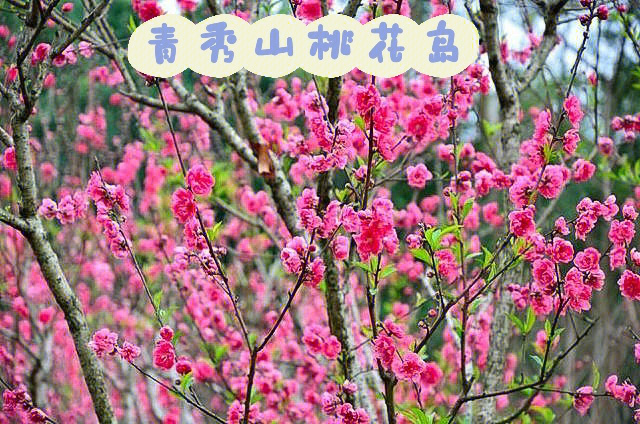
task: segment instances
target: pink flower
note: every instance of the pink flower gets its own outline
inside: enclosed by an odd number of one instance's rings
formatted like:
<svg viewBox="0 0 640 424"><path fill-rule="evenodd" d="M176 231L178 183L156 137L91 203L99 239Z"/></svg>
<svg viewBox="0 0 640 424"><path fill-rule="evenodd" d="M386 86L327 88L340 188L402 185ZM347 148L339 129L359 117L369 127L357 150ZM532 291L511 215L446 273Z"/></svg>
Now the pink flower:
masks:
<svg viewBox="0 0 640 424"><path fill-rule="evenodd" d="M449 249L443 249L435 252L435 258L438 260L437 269L441 276L443 276L449 283L453 282L459 273L459 268L454 253Z"/></svg>
<svg viewBox="0 0 640 424"><path fill-rule="evenodd" d="M580 140L578 131L574 127L565 133L563 139L563 150L569 155L573 155L575 152L577 147Z"/></svg>
<svg viewBox="0 0 640 424"><path fill-rule="evenodd" d="M594 175L596 169L595 165L588 161L583 159L577 159L572 166L573 170L573 177L574 181L578 182L582 182L587 181Z"/></svg>
<svg viewBox="0 0 640 424"><path fill-rule="evenodd" d="M618 281L618 285L623 296L628 298L632 300L640 300L640 276L636 274L629 270L625 270L622 275Z"/></svg>
<svg viewBox="0 0 640 424"><path fill-rule="evenodd" d="M551 245L549 254L554 262L569 263L573 258L574 253L573 246L569 241L563 239L555 236Z"/></svg>
<svg viewBox="0 0 640 424"><path fill-rule="evenodd" d="M543 259L538 259L533 262L532 271L533 278L536 283L542 288L545 294L550 294L554 292L556 281L556 276L554 263L544 257Z"/></svg>
<svg viewBox="0 0 640 424"><path fill-rule="evenodd" d="M513 211L509 214L510 226L510 230L515 236L520 237L526 237L532 234L535 230L535 223L534 219L535 215L535 207L527 207L526 209Z"/></svg>
<svg viewBox="0 0 640 424"><path fill-rule="evenodd" d="M46 43L39 43L35 48L32 53L31 58L31 65L34 66L39 63L43 62L48 56L51 49L50 45Z"/></svg>
<svg viewBox="0 0 640 424"><path fill-rule="evenodd" d="M635 356L636 363L640 364L640 343L636 343L634 346L634 358Z"/></svg>
<svg viewBox="0 0 640 424"><path fill-rule="evenodd" d="M618 380L617 375L610 375L605 382L605 387L607 392L613 395L614 398L624 403L630 407L634 407L635 401L636 387L626 382L622 384L617 384Z"/></svg>
<svg viewBox="0 0 640 424"><path fill-rule="evenodd" d="M334 256L337 260L345 260L348 258L350 247L349 239L344 236L337 236L332 243L332 249Z"/></svg>
<svg viewBox="0 0 640 424"><path fill-rule="evenodd" d="M573 406L581 416L584 416L588 411L591 405L594 400L593 392L593 388L590 386L585 386L578 389L574 397Z"/></svg>
<svg viewBox="0 0 640 424"><path fill-rule="evenodd" d="M3 412L11 416L15 413L20 401L16 395L14 391L8 390L3 391Z"/></svg>
<svg viewBox="0 0 640 424"><path fill-rule="evenodd" d="M551 115L549 111L545 109L544 111L540 112L536 118L535 124L535 128L533 137L536 142L541 145L545 143L546 136L549 130L551 123Z"/></svg>
<svg viewBox="0 0 640 424"><path fill-rule="evenodd" d="M369 118L369 113L371 110L379 107L381 102L380 95L374 85L370 84L365 87L359 86L356 90L356 110L365 120Z"/></svg>
<svg viewBox="0 0 640 424"><path fill-rule="evenodd" d="M336 396L327 392L324 392L321 397L321 403L323 412L328 415L332 415L336 413L338 407L341 403L340 399Z"/></svg>
<svg viewBox="0 0 640 424"><path fill-rule="evenodd" d="M603 4L598 7L596 13L599 19L602 20L607 20L609 16L609 10L607 6Z"/></svg>
<svg viewBox="0 0 640 424"><path fill-rule="evenodd" d="M160 369L165 370L170 370L173 366L175 362L175 351L172 343L167 341L163 339L159 339L156 344L153 351L153 362L154 366Z"/></svg>
<svg viewBox="0 0 640 424"><path fill-rule="evenodd" d="M122 347L117 350L123 360L130 362L132 362L141 355L141 349L137 346L125 341L122 346Z"/></svg>
<svg viewBox="0 0 640 424"><path fill-rule="evenodd" d="M38 213L46 219L50 220L55 218L58 212L58 207L56 203L52 200L48 198L44 198L41 205L38 210Z"/></svg>
<svg viewBox="0 0 640 424"><path fill-rule="evenodd" d="M67 13L72 11L74 7L74 4L71 2L67 2L63 4L61 8L62 12Z"/></svg>
<svg viewBox="0 0 640 424"><path fill-rule="evenodd" d="M203 360L197 360L193 365L193 374L195 379L199 382L203 382L212 381L215 375L215 371L213 367L207 362Z"/></svg>
<svg viewBox="0 0 640 424"><path fill-rule="evenodd" d="M173 193L171 205L172 211L179 222L184 223L188 220L196 215L196 203L192 192L183 188L179 188Z"/></svg>
<svg viewBox="0 0 640 424"><path fill-rule="evenodd" d="M46 415L43 411L38 408L32 408L29 412L28 414L29 424L34 424L45 423L47 419Z"/></svg>
<svg viewBox="0 0 640 424"><path fill-rule="evenodd" d="M427 362L421 374L420 378L420 382L422 387L430 387L438 385L441 381L444 375L442 370L436 362Z"/></svg>
<svg viewBox="0 0 640 424"><path fill-rule="evenodd" d="M3 156L3 166L7 169L13 171L17 171L17 163L16 159L15 150L13 147L9 147L4 151Z"/></svg>
<svg viewBox="0 0 640 424"><path fill-rule="evenodd" d="M567 236L569 233L570 232L565 219L564 217L560 217L555 221L554 226L554 230L560 234Z"/></svg>
<svg viewBox="0 0 640 424"><path fill-rule="evenodd" d="M196 8L198 3L194 0L178 0L178 3L181 9L182 10L186 12L191 12L195 11Z"/></svg>
<svg viewBox="0 0 640 424"><path fill-rule="evenodd" d="M209 173L205 167L201 165L197 165L188 170L186 181L193 193L197 195L207 196L210 194L213 187L215 183L213 176Z"/></svg>
<svg viewBox="0 0 640 424"><path fill-rule="evenodd" d="M396 358L393 365L393 371L400 380L418 382L421 374L425 368L425 363L418 355L412 352L406 353L402 359Z"/></svg>
<svg viewBox="0 0 640 424"><path fill-rule="evenodd" d="M324 276L325 266L323 261L321 257L316 257L311 264L309 272L305 276L304 281L305 285L313 288L317 288Z"/></svg>
<svg viewBox="0 0 640 424"><path fill-rule="evenodd" d="M373 341L373 353L375 358L380 361L383 367L387 369L391 368L396 350L393 340L388 336L381 334Z"/></svg>
<svg viewBox="0 0 640 424"><path fill-rule="evenodd" d="M52 320L54 316L56 311L54 307L48 307L41 310L38 315L38 321L44 325L48 324Z"/></svg>
<svg viewBox="0 0 640 424"><path fill-rule="evenodd" d="M295 274L299 273L302 267L302 261L298 253L293 249L286 247L281 251L280 259L283 267L286 272L291 274Z"/></svg>
<svg viewBox="0 0 640 424"><path fill-rule="evenodd" d="M568 170L566 167L559 165L548 165L544 170L538 189L541 195L548 199L554 198L559 195L570 175Z"/></svg>
<svg viewBox="0 0 640 424"><path fill-rule="evenodd" d="M633 204L627 203L623 206L622 214L623 212L623 217L627 220L635 221L638 216L638 213L635 208Z"/></svg>
<svg viewBox="0 0 640 424"><path fill-rule="evenodd" d="M612 139L608 137L601 137L599 138L598 139L598 148L600 153L605 156L609 156L613 153L614 143Z"/></svg>
<svg viewBox="0 0 640 424"><path fill-rule="evenodd" d="M577 96L573 95L567 97L563 103L564 111L566 112L567 116L573 127L577 129L580 125L580 123L584 115L583 111L581 110L581 106L580 101Z"/></svg>
<svg viewBox="0 0 640 424"><path fill-rule="evenodd" d="M94 333L92 339L89 343L89 346L95 353L100 358L106 355L114 355L116 352L116 348L118 337L116 333L112 332L107 328L102 328Z"/></svg>
<svg viewBox="0 0 640 424"><path fill-rule="evenodd" d="M89 43L85 41L80 41L78 44L78 51L80 55L86 58L90 58L93 54L93 46Z"/></svg>
<svg viewBox="0 0 640 424"><path fill-rule="evenodd" d="M352 405L349 403L343 403L338 409L338 414L341 418L340 424L369 424L369 418L366 412L361 408L354 410Z"/></svg>
<svg viewBox="0 0 640 424"><path fill-rule="evenodd" d="M409 186L416 188L424 188L427 181L432 180L432 174L423 163L413 166L409 166L406 171Z"/></svg>
<svg viewBox="0 0 640 424"><path fill-rule="evenodd" d="M633 221L628 220L624 220L621 222L617 220L612 220L610 230L608 236L609 240L615 245L620 246L631 243L632 240L635 234L635 230Z"/></svg>
<svg viewBox="0 0 640 424"><path fill-rule="evenodd" d="M162 9L155 0L147 0L142 3L137 11L140 18L143 22L147 21L163 14L164 13Z"/></svg>
<svg viewBox="0 0 640 424"><path fill-rule="evenodd" d="M393 215L393 204L390 200L383 198L376 198L373 202L371 208L358 212L359 230L354 236L358 253L363 260L367 261L370 256L379 254L385 249L392 255L397 248L398 244L397 234L394 228Z"/></svg>
<svg viewBox="0 0 640 424"><path fill-rule="evenodd" d="M590 309L591 305L590 303L592 290L590 286L584 284L582 273L577 268L572 267L565 277L564 291L568 305L572 310L579 312Z"/></svg>
<svg viewBox="0 0 640 424"><path fill-rule="evenodd" d="M622 267L626 264L626 254L627 252L624 246L616 246L611 249L609 253L610 267L611 270Z"/></svg>
<svg viewBox="0 0 640 424"><path fill-rule="evenodd" d="M177 360L176 365L176 372L181 375L189 374L188 373L192 371L192 366L191 362L188 358L184 356L180 356Z"/></svg>
<svg viewBox="0 0 640 424"><path fill-rule="evenodd" d="M575 265L582 271L590 271L595 270L599 268L600 254L598 250L592 247L589 247L583 251L579 252L576 256L574 260Z"/></svg>
<svg viewBox="0 0 640 424"><path fill-rule="evenodd" d="M323 345L324 341L323 338L324 332L322 326L312 325L305 328L303 336L302 341L312 354L316 355L322 352Z"/></svg>
<svg viewBox="0 0 640 424"><path fill-rule="evenodd" d="M298 0L299 4L296 10L298 16L302 19L306 21L311 21L319 18L323 16L321 2L318 0Z"/></svg>
<svg viewBox="0 0 640 424"><path fill-rule="evenodd" d="M328 359L333 360L337 359L339 354L341 351L341 344L339 340L335 336L331 335L328 339L326 339L322 347L322 352L324 356Z"/></svg>
<svg viewBox="0 0 640 424"><path fill-rule="evenodd" d="M172 341L174 334L173 330L169 327L167 326L163 326L160 330L160 337L164 340L170 342Z"/></svg>

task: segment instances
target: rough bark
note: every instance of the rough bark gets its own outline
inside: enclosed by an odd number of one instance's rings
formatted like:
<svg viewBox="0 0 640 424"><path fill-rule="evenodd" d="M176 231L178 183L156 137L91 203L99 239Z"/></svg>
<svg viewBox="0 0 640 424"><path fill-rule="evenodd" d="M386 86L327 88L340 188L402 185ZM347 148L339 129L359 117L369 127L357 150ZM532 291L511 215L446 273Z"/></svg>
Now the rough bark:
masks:
<svg viewBox="0 0 640 424"><path fill-rule="evenodd" d="M103 424L117 423L108 396L101 365L97 358L89 347L90 332L79 300L68 282L57 257L48 239L48 235L37 215L37 192L30 148L28 141L29 137L27 123L23 121L16 115L12 123L13 135L15 145L16 159L18 166L18 186L21 197L21 219L25 225L20 225L19 229L28 241L40 266L41 271L58 305L63 312L71 334L83 373L84 379L92 399L95 412L99 422Z"/></svg>
<svg viewBox="0 0 640 424"><path fill-rule="evenodd" d="M495 299L493 315L493 319L491 327L490 346L485 371L482 375L483 389L484 392L495 392L501 389L503 385L503 377L506 353L509 345L511 325L508 316L511 310L513 303L510 294L505 290L498 290L495 294ZM494 422L496 417L496 397L490 397L478 401L478 405L476 409L477 413L476 418L472 421L481 424L488 424ZM506 273L505 280L509 275L511 273Z"/></svg>
<svg viewBox="0 0 640 424"><path fill-rule="evenodd" d="M519 134L520 93L528 87L542 68L557 42L557 17L569 0L558 0L547 3L540 3L541 13L544 17L545 27L540 45L534 52L529 64L520 76L516 76L514 71L501 59L500 48L501 41L499 32L498 3L494 0L480 0L480 12L481 29L489 60L489 68L495 87L500 107L501 139L496 148L498 161L503 169L507 169L518 160L520 143ZM516 267L506 273L497 283L495 294L495 304L491 329L489 354L486 368L479 379L485 393L501 389L506 353L509 344L511 324L507 316L512 306L512 299L506 291L501 289L505 284L514 281L520 267ZM478 402L478 407L474 409L474 423L490 423L495 421L497 417L495 398L487 398Z"/></svg>
<svg viewBox="0 0 640 424"><path fill-rule="evenodd" d="M348 395L346 400L356 407L362 407L366 410L370 417L374 416L374 410L366 393L366 382L356 357L355 345L351 327L351 320L344 300L346 293L340 282L339 273L328 240L321 240L320 246L325 267L324 279L325 283L325 299L329 325L331 333L341 342L340 364L345 378L355 383L359 389L355 395ZM331 185L331 172L320 175L318 182L318 194L320 198L319 210L325 210L330 201L329 192Z"/></svg>

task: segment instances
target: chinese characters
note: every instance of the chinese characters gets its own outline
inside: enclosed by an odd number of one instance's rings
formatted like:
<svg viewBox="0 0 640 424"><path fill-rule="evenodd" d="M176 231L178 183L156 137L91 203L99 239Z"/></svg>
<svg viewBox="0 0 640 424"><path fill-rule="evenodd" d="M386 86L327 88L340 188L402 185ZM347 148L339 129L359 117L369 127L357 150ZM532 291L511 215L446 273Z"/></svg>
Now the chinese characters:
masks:
<svg viewBox="0 0 640 424"><path fill-rule="evenodd" d="M234 52L230 50L226 43L232 44L236 43L237 39L233 30L228 30L226 22L220 22L207 25L206 28L207 32L206 32L200 36L203 38L209 39L200 46L203 51L209 49L211 52L211 63L217 63L220 51L225 55L224 62L231 63L234 58Z"/></svg>
<svg viewBox="0 0 640 424"><path fill-rule="evenodd" d="M150 44L155 46L155 59L157 64L163 64L165 60L169 63L173 63L176 56L176 45L179 41L174 37L175 29L176 28L168 26L165 22L162 25L151 29L152 34L155 34L155 38L149 41Z"/></svg>
<svg viewBox="0 0 640 424"><path fill-rule="evenodd" d="M391 78L413 69L418 72L440 78L446 78L461 72L478 58L479 50L479 36L476 28L469 20L453 14L437 16L419 25L406 16L395 14L384 15L365 23L341 14L330 14L306 24L290 15L282 14L272 15L250 23L237 16L221 14L211 17L197 24L177 15L161 15L142 24L132 35L129 45L129 60L135 69L148 75L165 77L174 75L188 68L203 75L215 77L226 77L244 68L249 72L275 78L286 75L300 68L311 74L331 78L343 75L355 69L368 74L386 78Z"/></svg>
<svg viewBox="0 0 640 424"><path fill-rule="evenodd" d="M446 21L440 21L436 29L435 30L427 32L428 37L434 37L432 49L434 51L429 56L429 62L445 62L450 61L455 63L458 59L458 48L453 44L455 35L454 31L446 28Z"/></svg>

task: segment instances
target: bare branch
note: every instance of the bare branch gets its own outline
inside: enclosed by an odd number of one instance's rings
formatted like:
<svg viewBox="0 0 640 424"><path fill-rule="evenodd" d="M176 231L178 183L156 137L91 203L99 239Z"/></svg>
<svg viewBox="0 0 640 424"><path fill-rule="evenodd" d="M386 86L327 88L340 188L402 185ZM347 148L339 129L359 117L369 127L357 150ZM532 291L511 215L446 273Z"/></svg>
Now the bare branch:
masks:
<svg viewBox="0 0 640 424"><path fill-rule="evenodd" d="M516 83L517 89L520 93L525 90L537 75L546 62L550 53L557 43L557 34L558 16L563 8L568 2L568 0L559 0L547 8L545 15L545 28L541 42L539 46L533 54L532 58L527 67Z"/></svg>
<svg viewBox="0 0 640 424"><path fill-rule="evenodd" d="M26 230L30 227L26 221L3 208L0 208L0 222L2 222L21 232L28 231Z"/></svg>

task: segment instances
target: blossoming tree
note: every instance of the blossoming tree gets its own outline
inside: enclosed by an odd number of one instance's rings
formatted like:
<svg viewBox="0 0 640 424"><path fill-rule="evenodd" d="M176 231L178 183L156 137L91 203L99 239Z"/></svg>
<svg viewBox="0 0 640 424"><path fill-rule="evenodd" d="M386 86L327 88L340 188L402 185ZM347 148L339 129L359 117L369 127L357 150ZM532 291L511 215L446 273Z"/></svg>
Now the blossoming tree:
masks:
<svg viewBox="0 0 640 424"><path fill-rule="evenodd" d="M382 80L357 70L330 80L298 71L278 81L240 72L222 81L187 72L165 80L134 73L123 46L135 25L166 12L155 0L134 0L131 5L103 0L58 1L6 0L0 15L0 139L3 156L0 177L0 382L4 394L0 422L53 423L468 423L627 422L640 419L639 375L632 364L640 359L640 252L635 247L640 188L640 164L634 144L640 125L631 83L620 81L640 63L637 4L596 0L522 0L503 6L493 0L433 2L293 0L286 2L177 0L180 12L196 21L219 13L233 13L251 22L273 13L289 13L306 23L330 13L343 13L365 22L382 14L404 14L418 21L449 12L471 18L481 36L481 57L465 71L447 80L411 73Z"/></svg>

